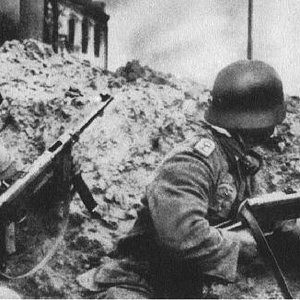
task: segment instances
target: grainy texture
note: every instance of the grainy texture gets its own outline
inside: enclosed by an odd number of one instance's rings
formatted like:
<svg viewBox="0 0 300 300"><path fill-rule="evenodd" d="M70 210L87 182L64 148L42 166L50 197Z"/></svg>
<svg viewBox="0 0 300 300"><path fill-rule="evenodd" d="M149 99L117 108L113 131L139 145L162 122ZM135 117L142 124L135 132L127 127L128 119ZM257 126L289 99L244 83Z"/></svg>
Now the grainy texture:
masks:
<svg viewBox="0 0 300 300"><path fill-rule="evenodd" d="M9 284L25 297L64 298L94 297L98 296L85 293L75 280L78 275L100 263L100 258L112 248L116 239L130 228L136 215L135 208L140 205L140 199L146 186L150 181L154 170L174 145L188 138L196 129L189 120L201 119L210 93L201 85L188 80L180 80L171 75L158 73L133 61L115 73L105 72L71 56L56 56L49 47L32 40L21 43L16 41L5 43L0 49L0 90L4 99L0 109L0 136L8 148L25 164L30 164L62 133L76 124L86 115L97 107L100 93L110 93L116 97L102 119L98 119L82 137L79 144L74 147L74 157L80 164L85 179L99 205L103 208L101 220L92 220L76 195L72 204L69 229L64 242L48 266L29 278ZM258 149L264 156L266 162L263 169L259 174L262 192L270 192L289 186L299 189L300 183L299 137L300 133L300 98L287 98L288 115L284 123L279 127L277 143L267 145ZM224 298L275 298L282 297L274 279L258 260L254 265L241 267L238 283L226 286L214 285L212 291ZM299 275L289 271L289 279L295 296L300 296Z"/></svg>

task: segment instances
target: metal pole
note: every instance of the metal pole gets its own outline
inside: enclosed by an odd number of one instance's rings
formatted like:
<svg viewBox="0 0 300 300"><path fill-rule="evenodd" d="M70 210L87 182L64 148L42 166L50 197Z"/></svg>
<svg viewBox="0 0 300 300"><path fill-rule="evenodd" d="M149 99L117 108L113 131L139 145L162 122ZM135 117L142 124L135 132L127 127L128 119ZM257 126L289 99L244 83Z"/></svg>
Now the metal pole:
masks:
<svg viewBox="0 0 300 300"><path fill-rule="evenodd" d="M252 33L252 29L253 11L253 0L247 0L249 1L248 4L248 40L247 55L247 59L251 60L253 57L253 44Z"/></svg>

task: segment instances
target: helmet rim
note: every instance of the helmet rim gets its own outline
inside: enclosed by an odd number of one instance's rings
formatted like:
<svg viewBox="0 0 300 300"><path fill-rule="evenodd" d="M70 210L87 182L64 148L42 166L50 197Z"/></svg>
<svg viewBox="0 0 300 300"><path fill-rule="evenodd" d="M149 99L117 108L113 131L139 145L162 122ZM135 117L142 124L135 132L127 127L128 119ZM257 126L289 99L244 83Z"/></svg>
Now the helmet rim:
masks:
<svg viewBox="0 0 300 300"><path fill-rule="evenodd" d="M285 105L286 104L282 103L273 108L256 111L246 111L237 113L231 110L221 110L211 105L205 113L204 118L207 122L213 125L224 128L229 129L261 129L270 127L275 126L279 124L284 120L286 115L286 110Z"/></svg>

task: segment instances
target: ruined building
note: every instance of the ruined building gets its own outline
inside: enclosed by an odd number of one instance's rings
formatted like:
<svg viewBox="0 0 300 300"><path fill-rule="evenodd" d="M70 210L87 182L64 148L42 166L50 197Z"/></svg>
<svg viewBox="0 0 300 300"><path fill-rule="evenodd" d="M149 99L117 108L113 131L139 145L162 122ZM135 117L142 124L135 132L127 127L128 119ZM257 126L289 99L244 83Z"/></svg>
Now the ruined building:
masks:
<svg viewBox="0 0 300 300"><path fill-rule="evenodd" d="M107 70L108 54L108 24L109 17L105 12L105 3L100 1L84 0L0 0L0 43L2 44L5 40L18 39L24 39L33 38L51 44L56 52L65 51L72 52L92 62L102 68Z"/></svg>

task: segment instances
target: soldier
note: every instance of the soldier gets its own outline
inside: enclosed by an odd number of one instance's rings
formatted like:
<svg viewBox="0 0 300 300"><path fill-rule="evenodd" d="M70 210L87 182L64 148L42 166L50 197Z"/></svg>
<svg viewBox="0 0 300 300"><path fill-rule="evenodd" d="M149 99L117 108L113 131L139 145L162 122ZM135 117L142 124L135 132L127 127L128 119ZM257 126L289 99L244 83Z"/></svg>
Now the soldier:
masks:
<svg viewBox="0 0 300 300"><path fill-rule="evenodd" d="M18 168L20 168L19 163L15 160L13 160L10 154L6 148L2 145L0 143L0 193L6 190L9 185L14 181L19 174L21 170Z"/></svg>
<svg viewBox="0 0 300 300"><path fill-rule="evenodd" d="M0 194L6 190L9 185L21 175L23 167L20 161L12 158L11 155L8 150L4 147L3 143L4 142L0 140ZM0 94L0 105L1 105L4 99L1 93Z"/></svg>
<svg viewBox="0 0 300 300"><path fill-rule="evenodd" d="M0 144L0 194L2 194L17 178L21 173L21 168L22 169L21 163L16 160L14 160L11 156L9 152L3 145L4 144ZM21 299L20 295L18 294L13 290L3 285L0 285L0 299Z"/></svg>
<svg viewBox="0 0 300 300"><path fill-rule="evenodd" d="M0 194L4 192L16 178L19 175L20 171L18 168L17 163L15 160L13 160L7 149L2 145L0 145ZM0 288L0 299L21 299L20 295L19 295L13 290L8 288L8 287L1 285ZM3 245L0 246L1 248Z"/></svg>
<svg viewBox="0 0 300 300"><path fill-rule="evenodd" d="M175 149L164 161L158 169L154 181L148 186L143 202L144 206L138 214L138 218L133 228L126 237L120 240L116 249L111 256L104 259L100 268L92 270L77 279L85 287L95 291L105 290L107 298L201 298L203 282L217 281L222 282L230 282L235 279L238 261L243 256L256 255L256 244L249 231L232 232L217 229L213 226L234 216L241 202L255 193L255 185L254 176L261 166L261 157L250 148L255 145L260 144L271 136L277 124L281 123L285 117L285 109L282 83L274 68L261 61L246 61L242 60L229 65L220 71L214 83L211 102L205 116L205 121L199 126L197 136Z"/></svg>

